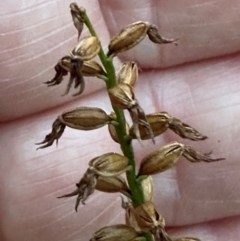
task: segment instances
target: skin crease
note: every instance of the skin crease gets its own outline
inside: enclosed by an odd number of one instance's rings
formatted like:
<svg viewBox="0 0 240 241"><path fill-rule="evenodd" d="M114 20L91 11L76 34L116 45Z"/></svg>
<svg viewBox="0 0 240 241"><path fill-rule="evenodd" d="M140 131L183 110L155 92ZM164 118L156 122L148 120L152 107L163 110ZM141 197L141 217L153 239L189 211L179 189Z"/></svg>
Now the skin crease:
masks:
<svg viewBox="0 0 240 241"><path fill-rule="evenodd" d="M240 168L239 155L240 114L239 53L239 0L223 1L196 0L166 1L118 1L92 1L78 1L78 5L85 7L98 33L105 50L110 38L126 25L139 20L148 21L157 25L162 35L169 38L179 38L177 47L173 45L161 46L152 44L147 38L137 47L119 56L122 61L133 60L139 64L142 70L135 93L141 105L146 112L165 111L187 123L209 137L206 141L194 143L180 138L170 131L157 138L155 147L150 141L143 141L143 147L134 142L138 165L143 156L165 143L176 140L193 146L197 150L203 153L213 151L213 157L226 157L225 161L208 164L204 163L192 164L182 158L173 169L154 176L154 203L165 218L172 237L191 236L207 241L240 240L240 183L239 172ZM41 241L46 240L70 241L75 240L89 240L93 232L104 226L123 222L123 211L120 207L120 194L113 195L96 192L86 201L86 206L80 206L78 213L74 211L75 198L57 200L56 197L74 190L75 186L85 171L90 160L99 155L109 152L120 152L119 146L110 139L106 127L90 132L77 131L67 128L59 142L58 147L54 145L46 149L36 151L34 143L41 141L50 131L52 122L63 111L76 106L95 106L110 112L111 108L101 81L93 78L86 78L86 90L82 96L74 98L70 94L61 98L67 84L67 79L59 86L48 88L41 82L51 79L55 73L53 67L59 59L70 51L77 42L77 33L72 24L69 9L70 1L11 1L6 2L0 9L1 34L0 43L1 58L0 69L0 131L1 135L0 190L0 240L6 241L25 240ZM88 36L85 29L82 36Z"/></svg>

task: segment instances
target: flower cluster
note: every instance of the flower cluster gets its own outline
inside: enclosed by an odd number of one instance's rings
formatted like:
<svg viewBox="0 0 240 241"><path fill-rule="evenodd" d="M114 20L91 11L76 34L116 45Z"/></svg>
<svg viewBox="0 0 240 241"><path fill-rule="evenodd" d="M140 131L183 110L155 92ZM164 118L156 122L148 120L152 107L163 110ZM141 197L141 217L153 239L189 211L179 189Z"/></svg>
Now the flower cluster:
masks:
<svg viewBox="0 0 240 241"><path fill-rule="evenodd" d="M49 86L58 85L69 72L70 76L65 94L67 95L72 85L80 90L74 95L79 95L84 91L85 83L84 76L94 76L106 82L107 92L113 109L110 114L97 107L81 107L66 111L59 115L53 123L51 131L40 144L40 149L50 146L62 136L66 126L74 129L86 131L96 129L108 124L109 134L115 142L119 143L124 155L110 152L97 157L89 161L89 166L84 175L76 185L77 189L58 198L77 196L75 207L76 212L80 203L84 204L88 197L93 194L95 190L111 193L118 192L124 195L127 201L122 200L122 206L125 210L125 224L115 225L104 227L94 233L90 241L148 241L152 240L159 241L199 241L199 239L190 237L178 238L171 238L165 228L165 221L155 206L153 200L153 185L151 176L165 171L173 166L182 156L192 163L199 162L211 162L223 160L223 158L213 158L208 154L201 154L192 147L178 142L171 142L159 148L144 157L141 161L139 170L135 171L135 161L131 143L136 139L140 142L144 140L150 139L155 143L154 138L170 129L181 137L195 141L205 140L207 136L200 134L197 130L166 112L160 112L145 114L136 97L134 88L138 80L139 70L138 64L132 61L122 63L118 71L115 71L112 60L118 53L129 50L141 42L146 35L154 44L166 44L175 43L176 39L167 39L161 36L155 26L147 22L139 21L126 26L123 30L110 40L107 53L105 55L98 38L84 9L73 2L70 6L73 22L78 32L78 40L85 25L89 29L91 36L82 38L69 54L62 57L55 66L56 74L52 80L45 82ZM128 111L133 124L127 123L123 111ZM91 59L98 55L101 60L101 64ZM126 180L121 176L126 173Z"/></svg>

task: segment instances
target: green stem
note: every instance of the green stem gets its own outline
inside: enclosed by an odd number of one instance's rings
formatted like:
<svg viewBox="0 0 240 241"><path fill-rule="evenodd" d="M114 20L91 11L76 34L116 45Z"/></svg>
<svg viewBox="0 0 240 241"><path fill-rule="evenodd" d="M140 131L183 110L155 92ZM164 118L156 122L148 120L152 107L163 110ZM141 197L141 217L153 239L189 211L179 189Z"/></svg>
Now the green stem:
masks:
<svg viewBox="0 0 240 241"><path fill-rule="evenodd" d="M129 160L129 164L132 168L126 172L127 179L128 183L132 196L131 195L132 202L134 207L141 205L144 201L142 188L140 183L137 179L135 168L135 161L133 149L131 142L125 138L127 136L126 127L126 122L123 110L118 109L114 107L113 108L116 115L116 120L119 124L116 129L117 136L123 153ZM107 74L107 78L105 82L108 89L113 88L116 84L115 69L113 63L112 58L106 56L101 45L100 47L99 57L105 69ZM97 36L97 35L91 23L91 22L86 13L83 15L84 23L88 28L92 36ZM146 241L152 241L152 235L149 233L145 233L144 236L146 239Z"/></svg>
<svg viewBox="0 0 240 241"><path fill-rule="evenodd" d="M119 142L120 143L123 154L129 159L129 165L132 167L126 174L128 182L132 195L132 201L134 206L136 207L142 204L143 202L143 196L142 189L139 182L137 180L135 170L135 162L133 149L131 143L125 139L125 136L127 136L126 129L126 122L123 110L118 109L113 107L114 111L116 114L116 119L119 124L119 125L116 129L117 134ZM116 85L115 70L112 59L111 57L107 57L104 52L102 48L102 46L100 46L100 48L99 57L107 73L107 80L109 81L105 81L108 89L112 88ZM90 32L92 36L97 36L93 26L92 26L91 22L86 13L83 16L84 21Z"/></svg>

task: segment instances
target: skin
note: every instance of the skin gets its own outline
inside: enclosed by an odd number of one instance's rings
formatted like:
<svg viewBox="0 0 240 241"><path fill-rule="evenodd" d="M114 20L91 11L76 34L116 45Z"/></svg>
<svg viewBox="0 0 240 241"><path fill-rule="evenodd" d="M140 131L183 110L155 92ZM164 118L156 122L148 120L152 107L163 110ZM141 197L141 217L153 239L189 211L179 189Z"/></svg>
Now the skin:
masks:
<svg viewBox="0 0 240 241"><path fill-rule="evenodd" d="M79 6L84 5L99 35L105 50L110 37L114 35L126 25L139 20L148 21L158 26L162 35L168 38L179 38L177 47L173 45L154 45L147 38L133 49L120 55L116 63L117 67L120 61L133 60L137 62L142 70L135 92L140 104L146 112L165 111L187 123L210 138L205 141L194 143L180 138L170 131L157 138L155 147L150 141L144 141L142 146L134 142L137 164L142 157L165 143L176 140L193 146L197 150L203 153L213 151L212 157L225 157L227 160L216 163L202 163L192 164L182 158L173 169L154 176L154 203L166 220L171 237L192 236L208 241L240 240L240 182L239 178L240 164L239 160L240 128L240 98L239 67L240 55L239 4L238 0L209 1L205 0L157 1L104 1L99 5L98 1L78 1ZM120 195L107 194L96 192L86 201L87 205L79 207L78 214L74 210L75 198L63 200L56 197L74 190L75 186L85 171L90 160L99 155L109 152L120 152L119 146L111 141L106 127L90 132L77 131L67 128L59 142L58 148L54 145L46 149L36 151L34 143L42 141L50 131L52 122L62 111L79 106L95 106L110 112L111 108L104 89L104 83L94 78L86 78L86 89L80 97L72 97L73 91L69 95L62 97L67 84L68 76L60 86L48 88L42 83L52 78L55 73L53 67L60 58L68 53L77 42L77 32L72 24L69 9L70 1L63 0L48 2L18 1L12 0L5 3L1 8L1 21L0 108L0 151L1 155L0 170L0 240L6 241L25 240L41 241L46 240L70 241L75 240L89 240L93 232L104 226L123 222L123 211L120 206ZM84 29L83 36L88 34Z"/></svg>

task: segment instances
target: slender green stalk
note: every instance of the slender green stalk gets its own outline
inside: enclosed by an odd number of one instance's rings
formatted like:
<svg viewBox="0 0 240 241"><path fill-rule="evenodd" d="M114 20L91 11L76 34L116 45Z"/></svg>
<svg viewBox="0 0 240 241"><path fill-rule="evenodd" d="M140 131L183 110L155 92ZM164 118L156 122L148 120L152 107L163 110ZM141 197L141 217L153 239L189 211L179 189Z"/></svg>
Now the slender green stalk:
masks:
<svg viewBox="0 0 240 241"><path fill-rule="evenodd" d="M113 107L114 111L116 114L116 121L118 122L118 126L116 129L118 139L123 153L129 160L129 164L132 168L126 172L127 179L128 183L132 196L131 197L134 208L140 205L144 202L143 193L141 185L137 179L135 168L135 162L133 148L131 142L125 138L127 136L126 129L126 122L123 110L118 109ZM107 73L107 77L105 80L105 82L108 90L116 85L115 69L111 57L107 57L104 52L101 45L100 46L99 57ZM89 30L92 36L97 36L97 35L91 23L91 22L86 13L84 13L83 18L85 24ZM149 233L145 233L144 236L147 241L152 241L152 235Z"/></svg>

